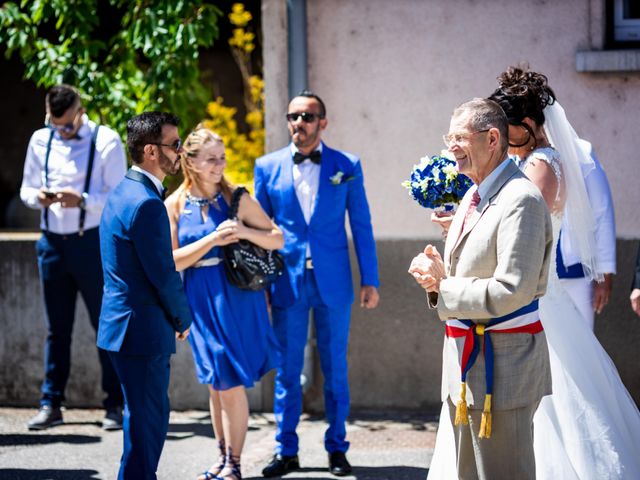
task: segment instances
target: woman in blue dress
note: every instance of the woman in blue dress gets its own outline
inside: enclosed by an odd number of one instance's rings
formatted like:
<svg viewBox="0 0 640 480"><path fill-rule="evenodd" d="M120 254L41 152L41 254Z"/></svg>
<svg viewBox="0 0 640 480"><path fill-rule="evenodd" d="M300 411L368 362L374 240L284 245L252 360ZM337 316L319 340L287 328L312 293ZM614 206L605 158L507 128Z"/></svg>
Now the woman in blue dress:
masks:
<svg viewBox="0 0 640 480"><path fill-rule="evenodd" d="M240 198L237 221L228 219L228 209L234 187L223 177L226 164L224 145L221 138L210 130L199 126L186 138L180 158L184 181L180 186L165 202L169 215L176 268L184 274L184 286L194 317L190 338L198 382L209 385L211 418L220 453L218 460L206 471L198 476L199 480L222 478L240 480L240 457L247 430L249 409L246 390L276 365L278 346L269 321L265 293L238 289L227 281L219 247L244 239L267 249L280 249L283 245L283 234L262 209L257 201L246 192Z"/></svg>

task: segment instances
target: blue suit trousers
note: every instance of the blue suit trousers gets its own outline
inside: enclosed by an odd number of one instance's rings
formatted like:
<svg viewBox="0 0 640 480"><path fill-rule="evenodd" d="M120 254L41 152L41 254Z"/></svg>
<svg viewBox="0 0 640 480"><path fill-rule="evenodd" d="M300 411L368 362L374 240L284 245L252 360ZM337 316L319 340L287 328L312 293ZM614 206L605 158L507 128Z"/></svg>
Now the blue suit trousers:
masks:
<svg viewBox="0 0 640 480"><path fill-rule="evenodd" d="M323 303L318 292L313 270L306 270L297 301L290 308L272 308L273 327L282 350L280 364L276 373L274 411L277 423L276 440L278 444L276 451L285 456L295 455L298 451L298 439L296 429L302 409L302 392L300 384L300 377L303 367L305 346L307 341L309 312L313 309L318 351L324 379L324 399L326 415L329 425L325 433L325 449L329 452L346 452L350 444L346 440L346 420L349 414L350 399L348 382L347 353L351 304L331 307Z"/></svg>
<svg viewBox="0 0 640 480"><path fill-rule="evenodd" d="M99 245L99 232L97 227L86 231L82 236L76 234L62 235L44 232L36 245L38 264L42 287L48 333L44 351L45 375L42 387L41 405L49 404L58 407L64 398L64 393L69 376L70 366L72 331L75 315L77 297L79 291L85 302L93 329L97 331L102 299L103 277ZM99 358L102 369L102 388L107 396L103 403L106 408L120 406L124 403L121 388L116 374L106 352L98 349Z"/></svg>
<svg viewBox="0 0 640 480"><path fill-rule="evenodd" d="M156 480L156 472L168 429L170 409L168 394L170 374L170 355L139 356L122 354L117 352L108 352L121 382L125 400L123 420L123 449L118 480Z"/></svg>

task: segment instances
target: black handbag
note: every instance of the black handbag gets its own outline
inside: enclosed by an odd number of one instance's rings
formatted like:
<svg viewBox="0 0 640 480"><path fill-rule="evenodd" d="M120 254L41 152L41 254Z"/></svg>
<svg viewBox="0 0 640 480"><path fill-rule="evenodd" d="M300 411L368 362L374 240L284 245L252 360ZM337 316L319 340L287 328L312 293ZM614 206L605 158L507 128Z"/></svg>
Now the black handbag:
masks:
<svg viewBox="0 0 640 480"><path fill-rule="evenodd" d="M267 250L246 240L239 240L238 242L229 244L222 247L222 254L227 278L231 284L241 289L257 291L263 289L275 281L284 271L284 257L276 250ZM237 219L237 214L240 197L247 191L244 187L238 187L233 193L228 214L230 219Z"/></svg>

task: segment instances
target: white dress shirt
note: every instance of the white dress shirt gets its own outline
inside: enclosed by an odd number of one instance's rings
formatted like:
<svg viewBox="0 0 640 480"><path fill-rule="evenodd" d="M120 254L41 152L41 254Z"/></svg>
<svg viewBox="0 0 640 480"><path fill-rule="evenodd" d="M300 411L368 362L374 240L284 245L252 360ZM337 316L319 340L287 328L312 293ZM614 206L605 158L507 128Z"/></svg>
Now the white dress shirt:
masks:
<svg viewBox="0 0 640 480"><path fill-rule="evenodd" d="M305 221L308 225L313 214L316 202L319 185L320 171L321 165L313 162L310 159L306 159L299 164L293 163L292 172L293 170L293 180L297 198L304 216ZM292 158L295 153L299 151L292 142L291 147ZM307 243L306 254L307 258L311 258L310 246ZM322 152L322 142L314 151Z"/></svg>
<svg viewBox="0 0 640 480"><path fill-rule="evenodd" d="M312 162L310 159L305 159L301 164L293 164L293 175L294 187L296 191L296 195L303 213L306 223L309 224L314 210L319 186L320 169L320 165ZM297 147L293 144L291 144L292 157L298 151ZM322 152L322 142L315 150Z"/></svg>
<svg viewBox="0 0 640 480"><path fill-rule="evenodd" d="M584 152L594 160L596 166L585 176L585 184L591 208L593 212L596 225L595 239L598 256L598 273L616 273L616 237L614 207L610 189L606 174L593 152L591 144L580 138L579 143ZM579 258L571 244L570 236L563 229L560 246L565 266L579 263ZM563 224L569 221L570 213L565 211Z"/></svg>
<svg viewBox="0 0 640 480"><path fill-rule="evenodd" d="M96 148L90 184L85 201L86 216L84 226L85 230L97 227L108 194L122 179L126 171L126 159L121 140L116 132L104 126L100 126L96 143ZM81 126L77 134L79 138L64 140L56 131L53 136L48 164L48 186L50 190L55 191L69 186L82 194L87 171L92 132L96 128L96 124L83 115ZM23 202L32 209L43 209L37 198L41 187L46 186L44 169L47 146L50 134L50 128L43 128L34 132L30 140L26 156L20 195ZM59 234L69 234L79 232L80 208L63 208L60 203L54 203L49 208L48 220L49 231ZM46 228L44 218L40 221L42 230Z"/></svg>

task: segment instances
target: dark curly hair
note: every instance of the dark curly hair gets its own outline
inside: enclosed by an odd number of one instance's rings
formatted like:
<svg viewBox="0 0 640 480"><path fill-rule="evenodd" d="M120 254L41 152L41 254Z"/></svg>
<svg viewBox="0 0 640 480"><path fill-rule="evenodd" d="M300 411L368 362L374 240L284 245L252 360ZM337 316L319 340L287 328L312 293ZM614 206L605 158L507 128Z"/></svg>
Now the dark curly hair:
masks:
<svg viewBox="0 0 640 480"><path fill-rule="evenodd" d="M513 125L522 125L524 118L529 117L539 126L544 125L545 119L543 111L545 107L552 104L557 100L553 91L548 85L548 81L545 75L529 70L528 64L522 66L511 66L498 77L499 88L494 91L489 98L499 104L506 113L509 123Z"/></svg>

